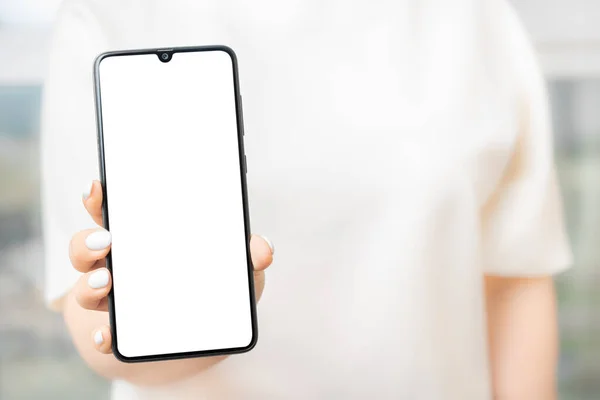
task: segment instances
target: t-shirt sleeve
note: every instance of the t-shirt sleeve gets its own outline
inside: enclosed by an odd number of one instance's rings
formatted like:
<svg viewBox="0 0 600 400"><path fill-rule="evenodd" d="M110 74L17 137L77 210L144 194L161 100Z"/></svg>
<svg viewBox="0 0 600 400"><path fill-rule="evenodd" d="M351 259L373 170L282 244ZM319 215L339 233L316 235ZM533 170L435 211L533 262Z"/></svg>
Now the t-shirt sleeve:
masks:
<svg viewBox="0 0 600 400"><path fill-rule="evenodd" d="M551 121L546 86L529 38L513 10L506 2L502 1L490 16L499 24L497 32L501 35L497 43L504 47L502 57L507 66L506 71L515 85L518 99L514 112L518 114L519 128L511 157L504 174L495 191L483 208L482 217L483 241L482 245L484 273L493 275L516 276L539 276L556 274L568 268L573 261L563 218L563 209L554 160Z"/></svg>
<svg viewBox="0 0 600 400"><path fill-rule="evenodd" d="M96 226L83 207L81 195L85 187L98 177L95 117L93 94L93 60L103 49L104 43L99 25L87 2L66 1L59 11L51 43L48 74L44 86L42 120L40 143L41 167L42 230L45 256L45 298L50 308L57 309L60 299L68 292L80 275L69 263L69 242L73 234L80 230Z"/></svg>

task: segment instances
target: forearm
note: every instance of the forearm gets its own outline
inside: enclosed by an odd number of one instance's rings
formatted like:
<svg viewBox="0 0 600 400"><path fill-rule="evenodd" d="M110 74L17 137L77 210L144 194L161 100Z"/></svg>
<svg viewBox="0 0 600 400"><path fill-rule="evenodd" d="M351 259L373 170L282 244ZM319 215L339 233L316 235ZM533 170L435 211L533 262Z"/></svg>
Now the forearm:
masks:
<svg viewBox="0 0 600 400"><path fill-rule="evenodd" d="M119 361L111 354L106 355L99 352L93 347L92 332L104 325L108 325L108 313L83 309L77 302L74 295L70 293L64 300L62 306L65 321L74 343L83 360L98 374L109 379L121 379L142 386L151 386L164 385L188 378L203 371L223 359L225 357L216 357L145 363L123 363Z"/></svg>
<svg viewBox="0 0 600 400"><path fill-rule="evenodd" d="M495 400L556 400L556 375L558 348L558 340L556 316L556 306L553 280L549 277L527 279L511 278L486 277L485 285L486 289L490 361Z"/></svg>

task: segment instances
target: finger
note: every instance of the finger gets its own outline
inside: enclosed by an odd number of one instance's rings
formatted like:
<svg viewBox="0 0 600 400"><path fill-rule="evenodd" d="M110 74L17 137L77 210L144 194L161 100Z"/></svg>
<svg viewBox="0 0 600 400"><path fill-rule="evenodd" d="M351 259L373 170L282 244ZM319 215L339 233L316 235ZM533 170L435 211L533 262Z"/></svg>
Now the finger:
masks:
<svg viewBox="0 0 600 400"><path fill-rule="evenodd" d="M112 353L111 345L112 343L112 336L109 327L105 325L98 329L92 332L92 339L95 349L100 352L104 354L108 354Z"/></svg>
<svg viewBox="0 0 600 400"><path fill-rule="evenodd" d="M265 284L265 272L263 271L254 271L254 286L256 301L259 301L261 297L264 290Z"/></svg>
<svg viewBox="0 0 600 400"><path fill-rule="evenodd" d="M110 272L105 268L100 268L82 275L73 289L77 303L84 309L100 311L108 311L108 304L107 297L112 285L111 276Z"/></svg>
<svg viewBox="0 0 600 400"><path fill-rule="evenodd" d="M89 185L85 187L82 197L83 203L86 209L90 215L99 226L103 226L102 211L102 207L103 195L101 183L97 180L93 180Z"/></svg>
<svg viewBox="0 0 600 400"><path fill-rule="evenodd" d="M74 268L81 272L87 272L94 267L104 264L104 259L109 251L112 238L110 233L104 229L100 228L98 229L90 229L78 232L71 238L69 253L71 262ZM100 260L102 263L95 264Z"/></svg>
<svg viewBox="0 0 600 400"><path fill-rule="evenodd" d="M274 247L270 241L264 237L257 235L251 235L250 245L251 255L254 268L257 271L261 271L266 269L273 261Z"/></svg>

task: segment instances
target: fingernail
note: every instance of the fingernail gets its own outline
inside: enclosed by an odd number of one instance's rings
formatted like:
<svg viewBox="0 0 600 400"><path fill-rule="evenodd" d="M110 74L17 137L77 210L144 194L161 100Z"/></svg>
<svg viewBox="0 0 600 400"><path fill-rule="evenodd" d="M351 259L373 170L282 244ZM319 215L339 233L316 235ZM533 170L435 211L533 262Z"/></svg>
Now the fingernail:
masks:
<svg viewBox="0 0 600 400"><path fill-rule="evenodd" d="M96 250L101 250L107 248L111 243L111 235L109 231L105 230L99 230L92 233L85 238L85 243L88 249L98 251Z"/></svg>
<svg viewBox="0 0 600 400"><path fill-rule="evenodd" d="M263 236L261 236L267 243L269 246L272 254L273 256L275 252L275 248L273 244L267 237Z"/></svg>
<svg viewBox="0 0 600 400"><path fill-rule="evenodd" d="M91 193L93 186L93 181L92 181L84 187L84 189L82 193L83 200L87 200L91 194Z"/></svg>
<svg viewBox="0 0 600 400"><path fill-rule="evenodd" d="M100 346L104 341L102 333L99 329L98 331L95 332L94 337L94 341L97 346Z"/></svg>
<svg viewBox="0 0 600 400"><path fill-rule="evenodd" d="M89 286L94 289L98 289L103 288L107 286L109 281L109 272L105 269L99 269L93 273L89 276L87 281Z"/></svg>

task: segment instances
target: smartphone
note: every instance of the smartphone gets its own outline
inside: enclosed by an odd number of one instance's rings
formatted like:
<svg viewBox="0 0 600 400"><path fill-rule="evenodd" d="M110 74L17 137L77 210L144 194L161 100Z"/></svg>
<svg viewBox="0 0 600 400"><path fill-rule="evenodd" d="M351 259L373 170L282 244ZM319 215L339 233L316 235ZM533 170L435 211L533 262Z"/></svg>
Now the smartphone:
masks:
<svg viewBox="0 0 600 400"><path fill-rule="evenodd" d="M251 350L257 342L257 325L252 266L249 246L250 232L246 184L246 158L244 154L242 108L236 56L233 50L225 46L193 47L106 52L96 57L94 75L100 175L104 198L102 209L104 227L112 233L112 246L105 263L112 274L112 290L109 296L109 307L113 353L120 361L137 362L239 353Z"/></svg>

